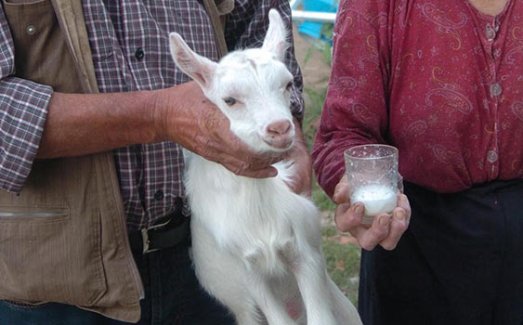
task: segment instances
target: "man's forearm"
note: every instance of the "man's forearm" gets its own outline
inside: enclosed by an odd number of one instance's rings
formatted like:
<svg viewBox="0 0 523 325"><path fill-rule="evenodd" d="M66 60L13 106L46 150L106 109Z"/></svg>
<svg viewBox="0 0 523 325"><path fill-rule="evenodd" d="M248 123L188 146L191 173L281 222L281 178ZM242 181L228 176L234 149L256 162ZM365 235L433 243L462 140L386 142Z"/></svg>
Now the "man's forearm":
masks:
<svg viewBox="0 0 523 325"><path fill-rule="evenodd" d="M38 159L78 156L107 151L134 144L154 143L164 141L173 141L208 160L216 162L239 175L259 178L275 176L275 170L271 165L281 157L254 152L231 132L229 122L223 113L205 97L201 89L196 83L191 81L170 88L151 91L106 94L70 94L54 93L49 104L48 114L37 155Z"/></svg>
<svg viewBox="0 0 523 325"><path fill-rule="evenodd" d="M139 92L104 94L74 94L54 93L49 105L48 114L37 157L42 158L51 158L73 156L78 156L111 150L116 148L139 143L149 143L159 141L159 130L156 124L159 119L154 115L159 113L155 101L155 92Z"/></svg>

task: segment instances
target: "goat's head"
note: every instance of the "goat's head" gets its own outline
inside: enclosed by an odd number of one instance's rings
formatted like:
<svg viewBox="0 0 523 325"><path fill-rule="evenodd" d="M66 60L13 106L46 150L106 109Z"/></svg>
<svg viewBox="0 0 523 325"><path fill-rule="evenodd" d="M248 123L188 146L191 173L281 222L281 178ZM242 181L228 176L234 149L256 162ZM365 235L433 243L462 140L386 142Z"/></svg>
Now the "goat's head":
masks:
<svg viewBox="0 0 523 325"><path fill-rule="evenodd" d="M287 40L288 32L282 19L278 12L273 9L269 12L269 27L261 48L241 50L229 53L218 64L193 52L181 37L176 33L170 33L170 49L173 58L178 67L199 84L207 98L217 105L230 121L231 131L256 151L282 151L287 150L293 145L295 131L290 110L290 93L292 86L293 76L287 69L283 62L288 45Z"/></svg>

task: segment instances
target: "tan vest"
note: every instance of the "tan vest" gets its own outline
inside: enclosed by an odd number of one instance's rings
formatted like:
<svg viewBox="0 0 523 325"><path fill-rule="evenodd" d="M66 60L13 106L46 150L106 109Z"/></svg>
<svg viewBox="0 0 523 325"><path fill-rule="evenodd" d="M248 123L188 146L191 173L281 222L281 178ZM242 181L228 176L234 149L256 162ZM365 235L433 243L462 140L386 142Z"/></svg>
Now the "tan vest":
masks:
<svg viewBox="0 0 523 325"><path fill-rule="evenodd" d="M137 322L140 317L139 300L144 297L142 283L131 253L126 230L126 222L112 152L81 157L35 161L28 179L21 192L17 194L0 191L0 300L9 300L31 304L54 302L70 304L127 322ZM4 10L10 25L15 44L16 58L16 76L53 86L55 91L92 93L98 91L82 9L81 0L4 0ZM225 0L218 1L204 0L213 22L219 45L223 54L225 44L218 14L232 10L233 1ZM32 35L29 26L39 33Z"/></svg>

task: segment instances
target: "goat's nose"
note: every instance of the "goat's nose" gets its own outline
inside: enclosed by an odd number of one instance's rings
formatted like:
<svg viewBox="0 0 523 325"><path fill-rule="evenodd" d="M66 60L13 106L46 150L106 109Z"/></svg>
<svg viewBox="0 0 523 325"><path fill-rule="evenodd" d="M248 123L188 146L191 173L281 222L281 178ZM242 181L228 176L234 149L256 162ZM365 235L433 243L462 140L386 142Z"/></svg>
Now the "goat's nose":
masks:
<svg viewBox="0 0 523 325"><path fill-rule="evenodd" d="M291 125L290 121L286 120L281 120L274 122L270 123L267 127L267 131L269 134L276 135L283 135L287 134L290 130L291 129Z"/></svg>

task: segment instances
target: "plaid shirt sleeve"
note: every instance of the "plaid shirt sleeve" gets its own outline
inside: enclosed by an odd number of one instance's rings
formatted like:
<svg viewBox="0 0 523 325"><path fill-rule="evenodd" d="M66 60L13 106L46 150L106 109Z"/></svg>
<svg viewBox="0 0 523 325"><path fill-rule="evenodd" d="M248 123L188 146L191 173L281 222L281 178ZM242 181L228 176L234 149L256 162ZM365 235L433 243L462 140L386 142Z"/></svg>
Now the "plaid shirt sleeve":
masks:
<svg viewBox="0 0 523 325"><path fill-rule="evenodd" d="M29 173L37 152L47 114L47 107L51 97L52 91L51 87L18 78L13 76L15 68L14 47L9 27L4 15L3 9L0 5L0 189L18 193L22 188Z"/></svg>
<svg viewBox="0 0 523 325"><path fill-rule="evenodd" d="M303 119L304 107L304 103L302 95L303 87L303 81L301 71L294 55L294 47L292 43L292 34L291 9L288 0L271 1L267 0L260 1L236 0L234 10L228 15L225 33L227 44L229 49L237 49L259 47L262 45L268 25L268 13L271 8L276 8L289 28L289 38L291 45L288 50L286 61L287 67L294 76L294 86L291 98L291 108L293 113L300 121Z"/></svg>

